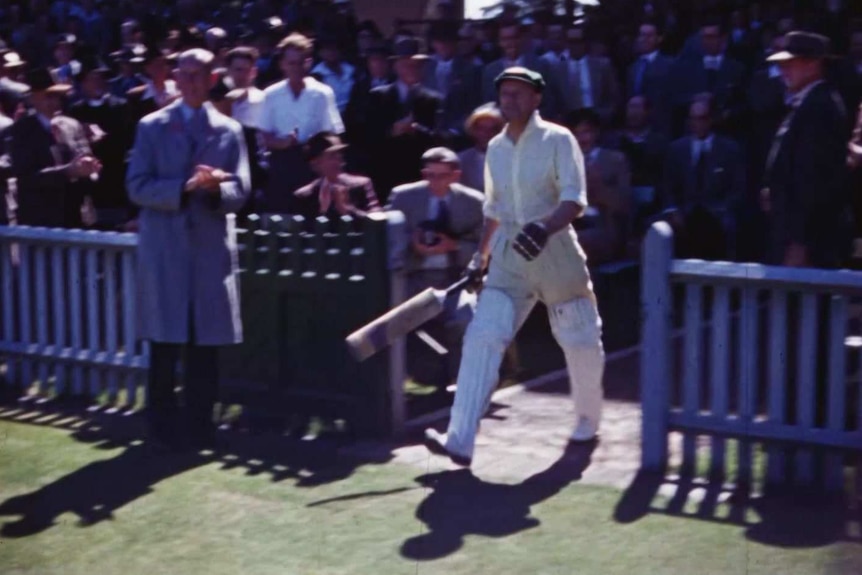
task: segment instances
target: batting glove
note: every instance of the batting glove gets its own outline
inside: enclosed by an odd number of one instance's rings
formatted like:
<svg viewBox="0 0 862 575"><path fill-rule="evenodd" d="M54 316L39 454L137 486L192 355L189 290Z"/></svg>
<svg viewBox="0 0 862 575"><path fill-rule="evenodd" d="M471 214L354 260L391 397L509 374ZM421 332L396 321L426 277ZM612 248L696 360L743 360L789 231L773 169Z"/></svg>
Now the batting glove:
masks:
<svg viewBox="0 0 862 575"><path fill-rule="evenodd" d="M548 237L547 230L543 224L539 222L532 222L525 226L515 239L513 246L516 252L526 259L527 261L531 261L539 256L547 243Z"/></svg>
<svg viewBox="0 0 862 575"><path fill-rule="evenodd" d="M487 266L487 258L480 253L476 252L461 277L468 277L470 281L465 287L466 291L470 293L474 293L480 289L483 283L484 276Z"/></svg>

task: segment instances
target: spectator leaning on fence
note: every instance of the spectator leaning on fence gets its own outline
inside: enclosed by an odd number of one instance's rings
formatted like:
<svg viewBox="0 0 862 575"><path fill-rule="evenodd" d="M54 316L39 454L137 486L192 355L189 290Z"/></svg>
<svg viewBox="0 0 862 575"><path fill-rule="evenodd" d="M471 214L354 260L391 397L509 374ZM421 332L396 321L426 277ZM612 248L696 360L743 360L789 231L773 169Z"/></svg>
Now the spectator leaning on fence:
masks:
<svg viewBox="0 0 862 575"><path fill-rule="evenodd" d="M297 206L294 213L304 216L310 225L318 216L324 216L336 221L343 216L363 217L369 213L379 211L380 207L372 182L368 177L345 173L343 152L347 147L336 134L329 132L321 132L312 137L305 147L306 158L318 178L295 192Z"/></svg>
<svg viewBox="0 0 862 575"><path fill-rule="evenodd" d="M153 442L171 448L186 446L203 447L214 441L213 407L217 397L218 366L217 347L242 341L235 232L232 221L226 215L242 208L250 189L247 153L240 124L214 110L207 101L212 83L212 53L194 48L181 54L176 77L183 99L144 118L139 124L126 182L131 200L141 206L138 252L138 326L140 338L151 342L147 422ZM174 373L183 347L186 353L184 417L179 417L174 389Z"/></svg>
<svg viewBox="0 0 862 575"><path fill-rule="evenodd" d="M422 171L423 180L394 188L388 209L399 211L405 215L405 232L410 246L406 266L409 295L414 295L429 287L443 289L455 281L466 266L477 249L483 221L482 208L483 196L480 192L458 183L461 176L459 159L453 151L439 147L428 150L422 157L424 167ZM476 301L475 295L462 290L458 295L447 299L445 312L429 329L441 338L448 351L442 378L435 382L441 390L453 382L457 373L463 334L472 316Z"/></svg>

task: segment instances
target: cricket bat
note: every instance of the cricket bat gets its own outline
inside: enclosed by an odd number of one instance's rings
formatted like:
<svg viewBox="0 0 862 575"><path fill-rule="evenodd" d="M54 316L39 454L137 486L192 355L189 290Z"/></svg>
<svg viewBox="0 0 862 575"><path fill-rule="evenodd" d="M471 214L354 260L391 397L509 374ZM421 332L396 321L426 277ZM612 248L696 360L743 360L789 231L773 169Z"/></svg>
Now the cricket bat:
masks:
<svg viewBox="0 0 862 575"><path fill-rule="evenodd" d="M466 276L445 289L427 289L392 309L383 315L349 335L346 340L350 353L357 361L362 362L386 348L400 338L405 336L425 323L442 313L446 298L462 289L470 282L470 278Z"/></svg>

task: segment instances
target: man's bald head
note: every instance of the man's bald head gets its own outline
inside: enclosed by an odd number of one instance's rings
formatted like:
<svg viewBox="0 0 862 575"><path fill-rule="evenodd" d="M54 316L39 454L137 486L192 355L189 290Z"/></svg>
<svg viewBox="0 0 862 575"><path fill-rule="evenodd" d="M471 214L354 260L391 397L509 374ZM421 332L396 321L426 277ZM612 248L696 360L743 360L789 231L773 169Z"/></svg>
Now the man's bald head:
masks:
<svg viewBox="0 0 862 575"><path fill-rule="evenodd" d="M210 51L199 48L195 48L183 52L179 57L176 77L177 85L186 104L194 108L198 108L209 99L209 92L216 80L213 74L214 56Z"/></svg>

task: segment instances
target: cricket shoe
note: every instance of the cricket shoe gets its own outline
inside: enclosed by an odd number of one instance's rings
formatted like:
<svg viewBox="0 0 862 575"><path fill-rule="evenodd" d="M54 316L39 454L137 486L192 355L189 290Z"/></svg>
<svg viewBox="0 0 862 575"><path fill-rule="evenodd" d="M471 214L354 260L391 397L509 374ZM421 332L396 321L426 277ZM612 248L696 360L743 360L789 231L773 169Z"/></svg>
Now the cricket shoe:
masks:
<svg viewBox="0 0 862 575"><path fill-rule="evenodd" d="M433 429L426 429L424 433L424 443L428 450L433 453L447 457L456 464L463 467L470 467L472 459L469 457L455 453L446 447L446 434L442 434Z"/></svg>
<svg viewBox="0 0 862 575"><path fill-rule="evenodd" d="M589 443L596 440L598 428L597 424L588 418L582 417L579 420L578 424L570 437L570 441L574 443Z"/></svg>

